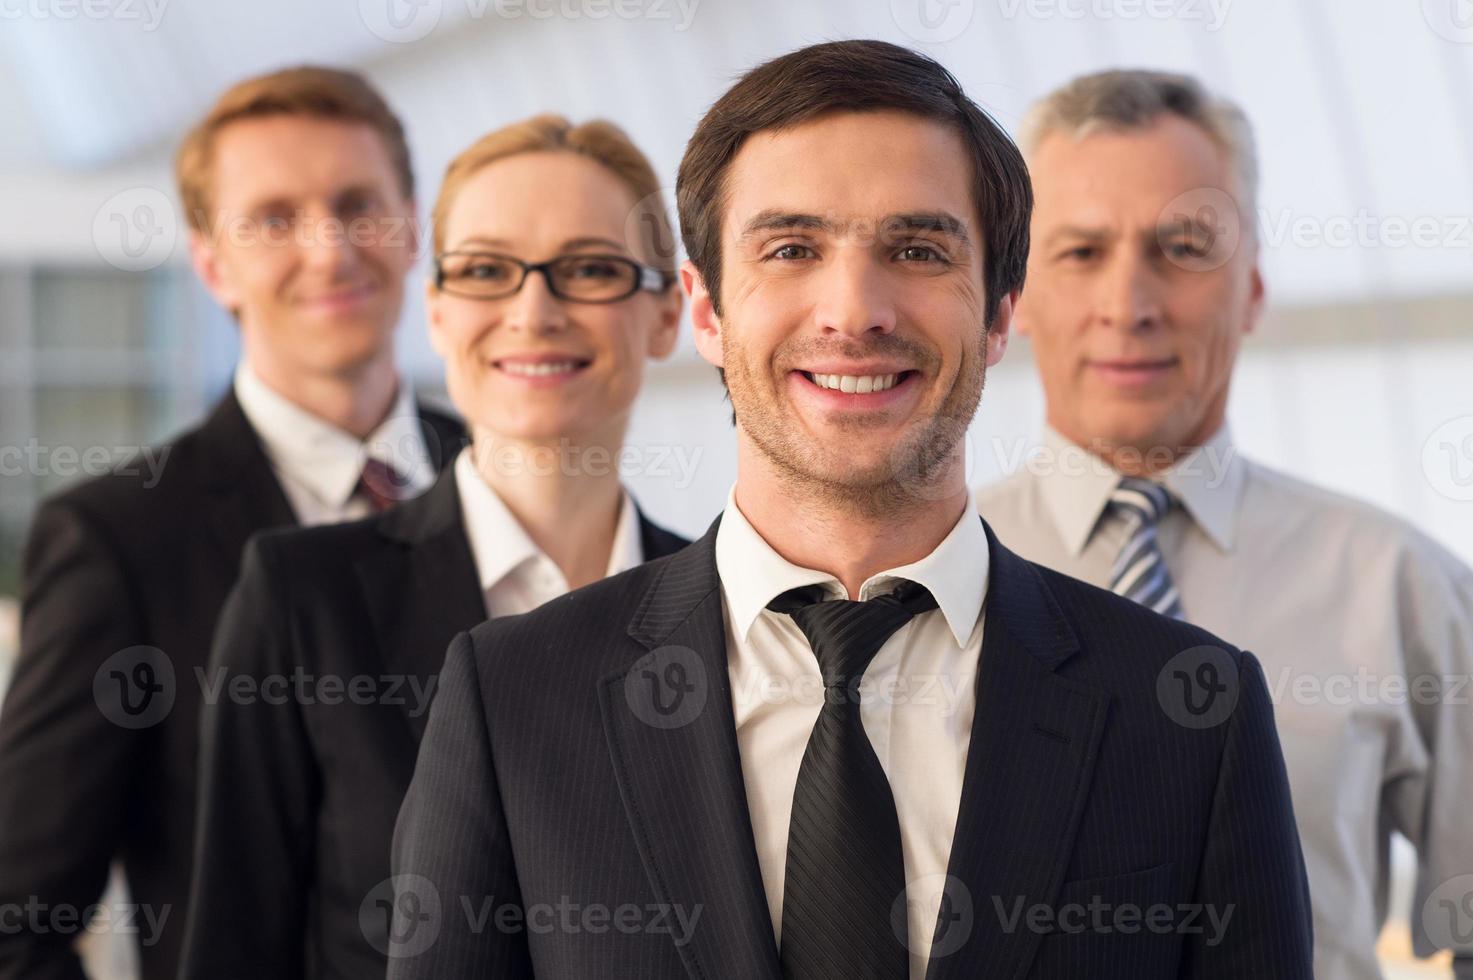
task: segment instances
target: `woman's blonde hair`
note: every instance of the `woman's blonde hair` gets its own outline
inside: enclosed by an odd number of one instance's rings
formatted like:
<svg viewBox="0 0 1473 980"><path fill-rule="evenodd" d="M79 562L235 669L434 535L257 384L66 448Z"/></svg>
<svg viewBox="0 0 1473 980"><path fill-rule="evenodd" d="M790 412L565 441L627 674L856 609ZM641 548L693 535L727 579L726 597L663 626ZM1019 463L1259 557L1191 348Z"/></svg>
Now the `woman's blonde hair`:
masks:
<svg viewBox="0 0 1473 980"><path fill-rule="evenodd" d="M598 118L575 126L566 117L544 113L488 133L458 155L447 167L432 214L432 240L436 254L443 252L445 220L456 197L468 179L487 164L518 154L532 152L565 151L585 156L610 170L632 193L636 203L625 228L639 232L628 237L639 241L645 262L662 271L674 274L676 262L675 241L655 171L645 156L616 124Z"/></svg>

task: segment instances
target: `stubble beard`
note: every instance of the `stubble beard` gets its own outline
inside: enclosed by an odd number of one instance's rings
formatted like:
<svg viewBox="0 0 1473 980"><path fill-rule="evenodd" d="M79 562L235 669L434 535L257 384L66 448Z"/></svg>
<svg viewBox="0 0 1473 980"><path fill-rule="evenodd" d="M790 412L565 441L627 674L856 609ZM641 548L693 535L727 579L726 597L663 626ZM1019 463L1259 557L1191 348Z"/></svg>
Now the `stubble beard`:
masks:
<svg viewBox="0 0 1473 980"><path fill-rule="evenodd" d="M882 461L862 466L823 447L809 447L795 433L799 429L778 405L762 398L740 347L732 341L729 329L722 335L726 380L737 424L778 475L785 494L829 510L872 521L893 519L947 496L954 471L964 465L965 433L977 410L985 383L985 344L976 344L968 351L960 372L936 414L911 423ZM917 359L928 377L933 375L939 360L934 353L907 342L906 350L924 355ZM845 429L857 433L887 424L883 420L857 417L845 420Z"/></svg>

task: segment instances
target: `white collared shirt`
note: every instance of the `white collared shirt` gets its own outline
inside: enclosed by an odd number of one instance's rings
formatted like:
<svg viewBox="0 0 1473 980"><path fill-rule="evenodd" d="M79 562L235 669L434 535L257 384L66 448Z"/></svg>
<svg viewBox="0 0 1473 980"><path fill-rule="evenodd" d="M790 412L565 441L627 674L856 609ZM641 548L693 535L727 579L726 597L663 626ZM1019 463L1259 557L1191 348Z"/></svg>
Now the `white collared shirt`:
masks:
<svg viewBox="0 0 1473 980"><path fill-rule="evenodd" d="M890 637L875 656L860 684L862 724L890 783L900 825L907 886L911 975L918 980L924 976L955 830L975 708L975 685L983 633L983 606L989 574L988 544L982 524L968 508L945 539L921 561L876 574L865 581L858 598L863 601L892 591L902 579L926 585L939 607L921 614ZM837 598L848 598L843 586L831 574L794 565L780 556L747 521L731 493L717 534L715 553L723 596L734 719L757 854L775 934L780 942L782 898L791 809L801 760L824 700L822 678L812 648L791 617L766 610L767 603L789 589L819 583Z"/></svg>
<svg viewBox="0 0 1473 980"><path fill-rule="evenodd" d="M371 457L391 466L405 482L405 497L418 495L432 484L437 473L425 443L420 416L409 385L403 381L386 420L363 441L303 409L266 385L242 360L234 376L234 392L247 419L259 438L297 519L303 525L339 522L367 516L373 512L369 501L356 492L365 462Z"/></svg>
<svg viewBox="0 0 1473 980"><path fill-rule="evenodd" d="M490 617L523 614L569 591L565 577L555 563L541 551L495 491L485 481L476 468L472 448L468 445L455 460L454 471L465 529ZM609 577L639 565L644 559L637 511L630 495L624 492L606 573Z"/></svg>
<svg viewBox="0 0 1473 980"><path fill-rule="evenodd" d="M1418 877L1411 909L1414 937L1429 899L1435 907L1439 886L1473 872L1473 822L1466 807L1473 796L1473 688L1473 571L1422 533L1367 504L1323 490L1243 458L1225 427L1160 477L1179 502L1161 521L1157 538L1189 621L1256 655L1267 675L1313 899L1316 976L1370 980L1381 976L1374 945L1388 911L1390 834L1398 830L1418 846ZM977 493L979 508L1003 544L1031 560L1108 589L1114 558L1130 535L1130 524L1105 512L1120 473L1050 429L1039 455L1018 473ZM1410 685L1419 677L1441 692L1430 699ZM1418 939L1418 952L1432 951L1424 935Z"/></svg>

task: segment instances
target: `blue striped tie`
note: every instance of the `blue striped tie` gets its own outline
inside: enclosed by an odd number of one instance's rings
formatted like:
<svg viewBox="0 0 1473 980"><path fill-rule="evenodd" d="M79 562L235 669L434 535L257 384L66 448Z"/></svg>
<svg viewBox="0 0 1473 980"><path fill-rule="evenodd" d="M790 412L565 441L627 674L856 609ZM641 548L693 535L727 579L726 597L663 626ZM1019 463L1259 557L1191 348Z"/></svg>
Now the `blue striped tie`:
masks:
<svg viewBox="0 0 1473 980"><path fill-rule="evenodd" d="M1158 542L1157 531L1159 522L1172 506L1172 497L1162 485L1152 481L1124 476L1110 498L1110 510L1132 522L1131 532L1112 569L1111 590L1165 615L1180 619L1184 618L1178 591L1168 571Z"/></svg>

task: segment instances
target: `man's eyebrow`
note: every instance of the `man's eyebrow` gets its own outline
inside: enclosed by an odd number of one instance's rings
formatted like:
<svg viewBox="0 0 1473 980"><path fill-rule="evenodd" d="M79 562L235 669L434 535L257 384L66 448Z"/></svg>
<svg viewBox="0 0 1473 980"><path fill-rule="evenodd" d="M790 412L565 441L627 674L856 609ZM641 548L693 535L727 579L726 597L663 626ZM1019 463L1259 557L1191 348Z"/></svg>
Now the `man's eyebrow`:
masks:
<svg viewBox="0 0 1473 980"><path fill-rule="evenodd" d="M947 211L907 213L887 216L882 223L887 230L917 232L938 232L954 238L963 244L971 245L971 238L964 222Z"/></svg>
<svg viewBox="0 0 1473 980"><path fill-rule="evenodd" d="M765 231L799 229L810 230L833 230L833 222L816 215L786 211L779 209L765 209L756 214L743 225L741 232L742 237Z"/></svg>
<svg viewBox="0 0 1473 980"><path fill-rule="evenodd" d="M1112 237L1111 233L1102 227L1093 227L1077 225L1063 225L1052 230L1043 238L1043 244L1046 248L1061 239L1081 239L1092 242L1105 240Z"/></svg>
<svg viewBox="0 0 1473 980"><path fill-rule="evenodd" d="M885 216L879 226L890 232L911 232L928 231L946 234L969 246L972 242L964 222L947 211L903 213ZM767 209L759 212L745 223L740 233L743 237L766 231L783 230L811 230L832 232L838 229L840 223L831 219L812 214L774 209Z"/></svg>

